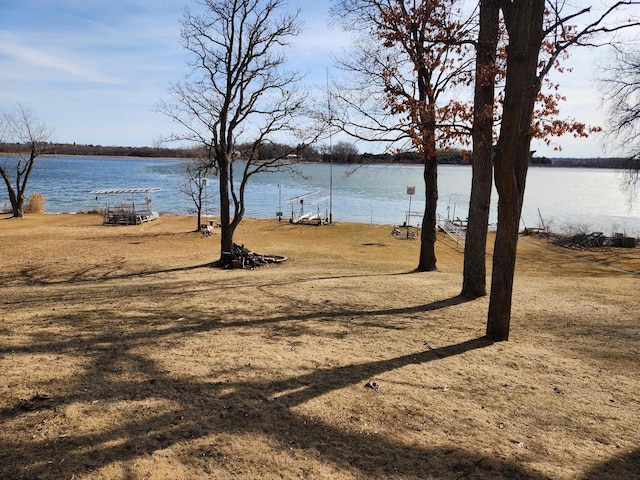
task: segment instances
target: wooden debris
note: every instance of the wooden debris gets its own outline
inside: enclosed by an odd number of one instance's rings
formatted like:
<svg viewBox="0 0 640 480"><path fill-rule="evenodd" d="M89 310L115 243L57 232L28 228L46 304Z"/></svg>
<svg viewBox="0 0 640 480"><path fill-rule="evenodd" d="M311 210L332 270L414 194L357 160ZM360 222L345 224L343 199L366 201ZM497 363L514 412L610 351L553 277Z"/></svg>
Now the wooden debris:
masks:
<svg viewBox="0 0 640 480"><path fill-rule="evenodd" d="M585 247L590 248L603 246L606 238L602 232L595 232L588 234L579 234L568 237L559 237L551 241L554 245L570 247Z"/></svg>
<svg viewBox="0 0 640 480"><path fill-rule="evenodd" d="M613 237L607 237L601 232L593 232L588 234L583 233L567 237L563 236L559 236L552 239L551 243L555 245L571 248L596 248L605 246L635 248L637 241L634 237L626 237L621 234L617 234Z"/></svg>
<svg viewBox="0 0 640 480"><path fill-rule="evenodd" d="M271 264L281 263L287 259L286 257L273 255L262 255L253 253L242 245L238 245L234 243L232 249L232 264L233 268L252 269Z"/></svg>

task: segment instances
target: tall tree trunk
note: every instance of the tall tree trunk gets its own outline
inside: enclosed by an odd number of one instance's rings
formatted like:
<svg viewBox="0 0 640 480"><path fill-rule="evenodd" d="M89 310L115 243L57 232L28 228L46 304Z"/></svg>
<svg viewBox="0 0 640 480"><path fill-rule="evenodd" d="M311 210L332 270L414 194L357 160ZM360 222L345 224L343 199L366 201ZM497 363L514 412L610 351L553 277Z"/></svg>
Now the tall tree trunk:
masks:
<svg viewBox="0 0 640 480"><path fill-rule="evenodd" d="M21 189L21 185L20 164L17 167L17 178L16 187L15 189L6 171L6 167L0 167L0 173L6 185L12 210L12 216L16 218L24 218L24 195Z"/></svg>
<svg viewBox="0 0 640 480"><path fill-rule="evenodd" d="M536 98L540 88L540 82L537 76L537 65L543 34L544 0L503 0L501 3L509 36L509 44L507 48L507 61L505 95L499 140L497 145L495 165L495 181L499 196L498 207L498 224L494 249L491 291L486 333L488 337L497 340L507 340L509 336L513 287L520 216L527 172L530 159L531 121Z"/></svg>
<svg viewBox="0 0 640 480"><path fill-rule="evenodd" d="M12 210L13 217L18 217L18 202L16 193L11 183L5 173L4 170L0 169L0 172L5 180L6 185Z"/></svg>
<svg viewBox="0 0 640 480"><path fill-rule="evenodd" d="M16 199L15 204L12 205L13 217L19 218L23 218L24 216L24 212L25 196L21 191L16 197Z"/></svg>
<svg viewBox="0 0 640 480"><path fill-rule="evenodd" d="M17 187L15 190L9 181L5 182L7 183L9 197L12 209L12 216L16 218L24 218L24 209L25 197L24 192L21 188L20 180L20 176L18 174L18 180L16 183Z"/></svg>
<svg viewBox="0 0 640 480"><path fill-rule="evenodd" d="M232 263L232 256L233 238L235 227L231 220L230 211L230 184L229 163L228 159L219 157L217 161L219 168L219 183L220 205L221 241L221 249L220 258L218 262L222 267L230 267Z"/></svg>
<svg viewBox="0 0 640 480"><path fill-rule="evenodd" d="M435 252L436 232L437 221L436 216L438 196L437 171L437 161L435 153L435 148L429 150L425 155L425 166L424 170L425 192L425 209L422 226L419 264L417 268L418 271L431 271L436 270L436 256Z"/></svg>
<svg viewBox="0 0 640 480"><path fill-rule="evenodd" d="M480 5L480 26L478 38L474 102L474 118L472 136L473 143L472 164L472 181L468 222L465 243L462 296L472 299L486 295L486 244L492 187L493 137L493 119L495 92L496 64L496 54L498 38L499 16L499 8L496 0L481 0Z"/></svg>

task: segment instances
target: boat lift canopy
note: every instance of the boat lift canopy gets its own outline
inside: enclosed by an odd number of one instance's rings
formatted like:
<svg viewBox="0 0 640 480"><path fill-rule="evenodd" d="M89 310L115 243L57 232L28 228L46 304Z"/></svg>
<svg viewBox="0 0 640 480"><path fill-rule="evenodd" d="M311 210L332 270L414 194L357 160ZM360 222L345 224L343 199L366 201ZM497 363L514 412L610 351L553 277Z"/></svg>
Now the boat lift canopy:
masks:
<svg viewBox="0 0 640 480"><path fill-rule="evenodd" d="M91 191L90 194L106 194L104 195L113 194L121 194L130 193L134 194L143 193L152 193L157 192L163 190L159 187L151 187L149 188L134 188L112 189L100 189Z"/></svg>
<svg viewBox="0 0 640 480"><path fill-rule="evenodd" d="M330 196L323 190L317 190L284 200L286 205L291 205L291 214L290 223L298 224L299 223L310 223L320 225L328 220L327 213L325 210L324 216L321 212L321 204L326 203ZM305 213L305 204L310 205L315 207L315 211L311 210ZM296 204L300 206L299 212L295 213L295 208Z"/></svg>
<svg viewBox="0 0 640 480"><path fill-rule="evenodd" d="M159 214L150 210L151 199L148 194L163 190L158 187L147 187L145 188L130 188L100 189L92 190L89 194L96 195L105 195L105 208L103 214L103 225L137 225L157 219ZM121 199L121 203L109 206L109 194L131 194L131 203L126 203ZM136 194L146 194L145 201L145 206L141 209L136 207L135 198Z"/></svg>

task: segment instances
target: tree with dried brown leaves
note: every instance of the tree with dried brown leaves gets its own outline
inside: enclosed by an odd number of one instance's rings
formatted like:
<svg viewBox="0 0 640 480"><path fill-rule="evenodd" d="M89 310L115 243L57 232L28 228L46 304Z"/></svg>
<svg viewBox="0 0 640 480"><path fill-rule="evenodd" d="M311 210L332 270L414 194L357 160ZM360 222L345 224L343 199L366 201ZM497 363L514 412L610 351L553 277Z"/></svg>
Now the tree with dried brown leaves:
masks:
<svg viewBox="0 0 640 480"><path fill-rule="evenodd" d="M611 18L614 13L626 6L638 5L640 2L625 1L615 2L594 18L585 21L582 27L574 28L573 24L591 13L591 7L573 9L565 1L525 0L498 0L509 37L506 51L505 90L502 116L495 158L495 182L499 197L498 206L498 224L494 249L490 302L487 323L487 336L496 340L507 340L509 336L513 286L519 225L529 163L531 139L535 132L534 111L545 77L568 48L581 45L597 45L601 40L601 35L639 26L637 19L626 19L621 22L613 22ZM545 18L545 8L549 13Z"/></svg>
<svg viewBox="0 0 640 480"><path fill-rule="evenodd" d="M362 140L387 143L391 148L401 146L417 151L423 160L426 198L422 229L420 256L417 271L436 270L435 242L436 237L438 189L436 152L438 148L460 142L461 136L469 136L472 103L462 101L459 95L462 87L468 86L472 80L473 55L470 45L474 27L457 0L412 1L396 0L338 0L333 4L332 13L347 30L358 30L362 34L354 49L338 65L350 75L349 82L336 90L338 113L333 120L345 133Z"/></svg>
<svg viewBox="0 0 640 480"><path fill-rule="evenodd" d="M500 22L500 2L496 0L482 0L479 4L478 25L478 40L476 44L476 66L474 103L472 167L472 183L464 262L462 296L473 299L487 294L486 269L486 245L492 181L494 146L498 136L498 127L502 114L508 37L504 22ZM549 82L548 76L544 75L537 97L532 118L531 136L551 145L554 138L570 133L577 137L585 137L600 130L600 126L588 126L573 118L562 118L560 105L567 99L561 94L560 84ZM541 47L541 65L546 65L549 58L554 60L548 63L557 72L562 73L566 70L561 60L568 58L567 46L572 33L577 33L577 27L563 24L562 28L545 37ZM550 26L556 19L557 6L545 10L545 23ZM556 144L555 149L562 149Z"/></svg>

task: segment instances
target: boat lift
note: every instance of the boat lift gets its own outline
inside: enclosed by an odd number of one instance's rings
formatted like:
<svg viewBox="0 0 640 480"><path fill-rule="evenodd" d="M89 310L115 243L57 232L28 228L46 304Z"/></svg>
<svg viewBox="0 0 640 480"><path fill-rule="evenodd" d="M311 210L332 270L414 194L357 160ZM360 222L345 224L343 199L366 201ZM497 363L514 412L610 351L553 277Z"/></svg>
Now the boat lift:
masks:
<svg viewBox="0 0 640 480"><path fill-rule="evenodd" d="M466 239L466 232L468 219L461 219L456 216L456 209L458 205L453 199L449 198L447 209L447 216L446 218L437 213L437 226L445 233L455 240L457 245L464 247Z"/></svg>
<svg viewBox="0 0 640 480"><path fill-rule="evenodd" d="M138 225L143 223L152 221L159 218L159 212L151 212L151 198L149 194L163 190L158 187L152 187L150 188L134 188L112 189L100 189L91 191L90 194L96 195L96 201L99 195L105 195L105 207L103 213L103 225ZM145 205L141 208L136 205L136 195L143 194L145 195L144 201ZM109 200L109 195L120 195L120 202L110 205ZM131 194L131 198L130 202L125 202L124 194Z"/></svg>
<svg viewBox="0 0 640 480"><path fill-rule="evenodd" d="M295 224L310 224L321 225L328 222L328 214L326 204L330 196L323 190L317 190L285 200L285 204L291 205L291 214L290 223ZM324 214L320 211L324 205ZM312 209L305 211L305 206ZM295 210L299 204L299 211Z"/></svg>

